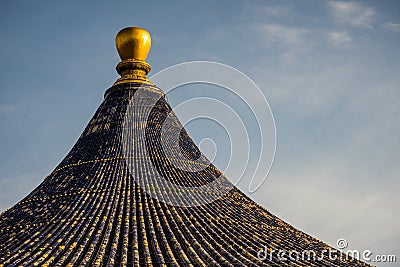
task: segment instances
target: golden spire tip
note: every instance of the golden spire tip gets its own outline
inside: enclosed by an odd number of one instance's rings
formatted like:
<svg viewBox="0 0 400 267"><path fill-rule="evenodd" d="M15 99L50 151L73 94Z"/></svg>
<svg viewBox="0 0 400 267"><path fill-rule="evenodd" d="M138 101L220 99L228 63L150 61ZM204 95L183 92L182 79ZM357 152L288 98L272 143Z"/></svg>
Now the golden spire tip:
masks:
<svg viewBox="0 0 400 267"><path fill-rule="evenodd" d="M117 72L122 76L113 84L115 85L130 82L135 82L152 84L150 80L146 76L151 69L150 65L145 61L149 52L151 45L151 36L147 30L137 27L127 27L118 32L115 39L116 47L122 61L116 66Z"/></svg>
<svg viewBox="0 0 400 267"><path fill-rule="evenodd" d="M151 46L151 37L148 31L144 29L137 27L128 27L123 29L117 34L116 39L116 46L121 59L122 60L133 59L145 61Z"/></svg>

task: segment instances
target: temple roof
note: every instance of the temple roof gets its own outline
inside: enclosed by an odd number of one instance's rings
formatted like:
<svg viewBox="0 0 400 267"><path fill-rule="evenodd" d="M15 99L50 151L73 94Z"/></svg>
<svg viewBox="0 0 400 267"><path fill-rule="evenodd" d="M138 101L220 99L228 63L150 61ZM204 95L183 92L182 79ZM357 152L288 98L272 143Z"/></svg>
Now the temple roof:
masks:
<svg viewBox="0 0 400 267"><path fill-rule="evenodd" d="M131 27L122 30L116 37L117 48L122 60L116 68L121 77L106 91L104 100L72 149L57 167L45 178L43 182L21 201L0 215L0 266L193 266L219 265L250 266L365 266L362 262L344 259L332 259L325 257L319 261L290 260L280 261L276 254L261 260L258 252L268 246L268 250L305 251L313 250L320 256L323 250L333 249L326 244L300 231L272 214L249 198L232 184L199 150L184 128L168 103L162 90L153 84L146 76L151 67L145 60L151 44L151 38L146 30Z"/></svg>

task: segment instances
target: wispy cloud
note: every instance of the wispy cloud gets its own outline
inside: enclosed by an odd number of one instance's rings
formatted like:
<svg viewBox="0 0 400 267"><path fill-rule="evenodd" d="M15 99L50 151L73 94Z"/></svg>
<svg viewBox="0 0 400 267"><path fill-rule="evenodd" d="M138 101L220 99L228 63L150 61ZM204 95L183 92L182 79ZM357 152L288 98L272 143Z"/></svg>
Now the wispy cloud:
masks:
<svg viewBox="0 0 400 267"><path fill-rule="evenodd" d="M254 5L246 2L245 4L244 2L243 14L241 14L250 19L259 19L263 21L269 21L272 19L285 19L290 18L293 13L293 11L291 7L280 5L269 5L271 4L256 6Z"/></svg>
<svg viewBox="0 0 400 267"><path fill-rule="evenodd" d="M290 15L291 11L288 7L280 6L264 6L259 9L259 10L263 15L279 17L284 17Z"/></svg>
<svg viewBox="0 0 400 267"><path fill-rule="evenodd" d="M11 112L15 111L16 107L15 105L0 105L0 114L3 113L11 113Z"/></svg>
<svg viewBox="0 0 400 267"><path fill-rule="evenodd" d="M352 39L350 35L345 32L329 32L328 34L328 38L334 46L339 47L341 47L349 45L352 41Z"/></svg>
<svg viewBox="0 0 400 267"><path fill-rule="evenodd" d="M286 43L289 44L297 44L303 41L303 39L308 31L304 29L286 26L275 24L263 24L265 25L258 26L259 32L266 38L273 41Z"/></svg>
<svg viewBox="0 0 400 267"><path fill-rule="evenodd" d="M337 22L342 23L349 24L353 26L372 28L372 26L376 12L370 7L368 7L356 2L329 1L328 5L334 17Z"/></svg>
<svg viewBox="0 0 400 267"><path fill-rule="evenodd" d="M400 23L396 23L388 22L389 23L385 23L384 25L386 28L398 31L400 31Z"/></svg>
<svg viewBox="0 0 400 267"><path fill-rule="evenodd" d="M267 196L266 202L272 211L290 222L294 222L297 227L334 245L338 238L343 237L347 239L352 248L362 250L369 249L375 252L388 253L398 249L399 227L394 221L398 218L390 211L400 204L398 199L386 202L387 195L392 194L396 190L390 189L385 191L380 188L369 188L363 183L356 186L348 182L355 175L359 175L352 167L344 164L339 159L326 162L318 162L318 164L305 164L298 167L295 171L273 170L267 183L268 189L262 193ZM362 218L373 210L375 215L368 220L358 220L358 229L376 229L382 222L382 218L387 218L388 226L380 231L380 235L373 235L366 239L361 238L366 232L353 232L349 226L354 218ZM383 252L378 240L381 236L385 236L386 246ZM290 195L294 199L291 205L287 205L287 200ZM382 208L382 202L386 203L385 209ZM318 232L314 229L324 229ZM342 218L336 220L333 218ZM372 179L375 177L367 177Z"/></svg>

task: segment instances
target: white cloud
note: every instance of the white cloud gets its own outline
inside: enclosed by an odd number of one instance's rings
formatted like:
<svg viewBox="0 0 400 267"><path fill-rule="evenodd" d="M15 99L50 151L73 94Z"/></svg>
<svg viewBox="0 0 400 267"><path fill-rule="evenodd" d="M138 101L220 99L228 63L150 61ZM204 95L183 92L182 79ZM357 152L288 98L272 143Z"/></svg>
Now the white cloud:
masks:
<svg viewBox="0 0 400 267"><path fill-rule="evenodd" d="M349 243L351 249L365 250L369 249L377 253L392 253L399 249L398 239L400 229L397 223L399 216L392 212L399 204L399 199L395 197L395 189L382 190L379 186L379 181L376 182L376 187L371 187L365 183L355 185L349 182L357 174L351 165L346 164L339 159L311 163L300 166L294 170L286 170L275 168L266 184L265 189L258 192L265 200L259 202L269 208L271 212L284 220L294 224L298 228L334 246L338 238L346 238ZM378 229L383 222L381 218L385 218L385 226L371 236L365 237L367 229ZM381 242L385 242L386 247L382 249ZM354 221L357 221L357 228L354 228ZM366 216L366 214L373 214L373 216ZM258 199L257 195L251 197ZM394 183L393 187L399 184Z"/></svg>
<svg viewBox="0 0 400 267"><path fill-rule="evenodd" d="M329 1L328 5L331 10L336 21L343 23L361 27L372 28L372 24L376 13L372 8L364 6L359 3L354 2Z"/></svg>
<svg viewBox="0 0 400 267"><path fill-rule="evenodd" d="M246 2L244 4L243 15L251 19L260 19L263 21L269 20L271 18L275 18L282 19L290 17L292 14L292 10L290 7L279 5L259 5L261 6L250 4Z"/></svg>
<svg viewBox="0 0 400 267"><path fill-rule="evenodd" d="M334 46L341 47L345 46L351 43L352 42L352 38L345 32L329 32L328 35L329 40L331 41Z"/></svg>
<svg viewBox="0 0 400 267"><path fill-rule="evenodd" d="M263 15L279 17L283 17L288 16L291 12L287 7L279 6L264 6L260 8L260 12L264 13L263 14Z"/></svg>
<svg viewBox="0 0 400 267"><path fill-rule="evenodd" d="M259 30L262 35L268 39L274 41L281 42L289 44L297 44L303 41L305 35L308 31L304 29L299 28L291 27L275 24L267 24L259 26Z"/></svg>
<svg viewBox="0 0 400 267"><path fill-rule="evenodd" d="M14 111L15 111L16 107L15 105L1 105L0 108L0 113L10 113Z"/></svg>
<svg viewBox="0 0 400 267"><path fill-rule="evenodd" d="M396 23L388 22L389 23L385 23L384 26L389 29L400 31L400 23Z"/></svg>

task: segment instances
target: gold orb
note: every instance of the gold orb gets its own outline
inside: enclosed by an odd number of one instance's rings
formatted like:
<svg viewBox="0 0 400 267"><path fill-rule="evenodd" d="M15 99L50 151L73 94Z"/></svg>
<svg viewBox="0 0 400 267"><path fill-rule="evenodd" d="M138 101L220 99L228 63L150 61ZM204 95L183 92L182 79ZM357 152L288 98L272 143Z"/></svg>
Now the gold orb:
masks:
<svg viewBox="0 0 400 267"><path fill-rule="evenodd" d="M117 50L120 56L121 60L126 60L131 59L145 61L151 46L151 37L148 31L144 29L137 27L128 27L123 29L117 34L116 39L116 44Z"/></svg>

